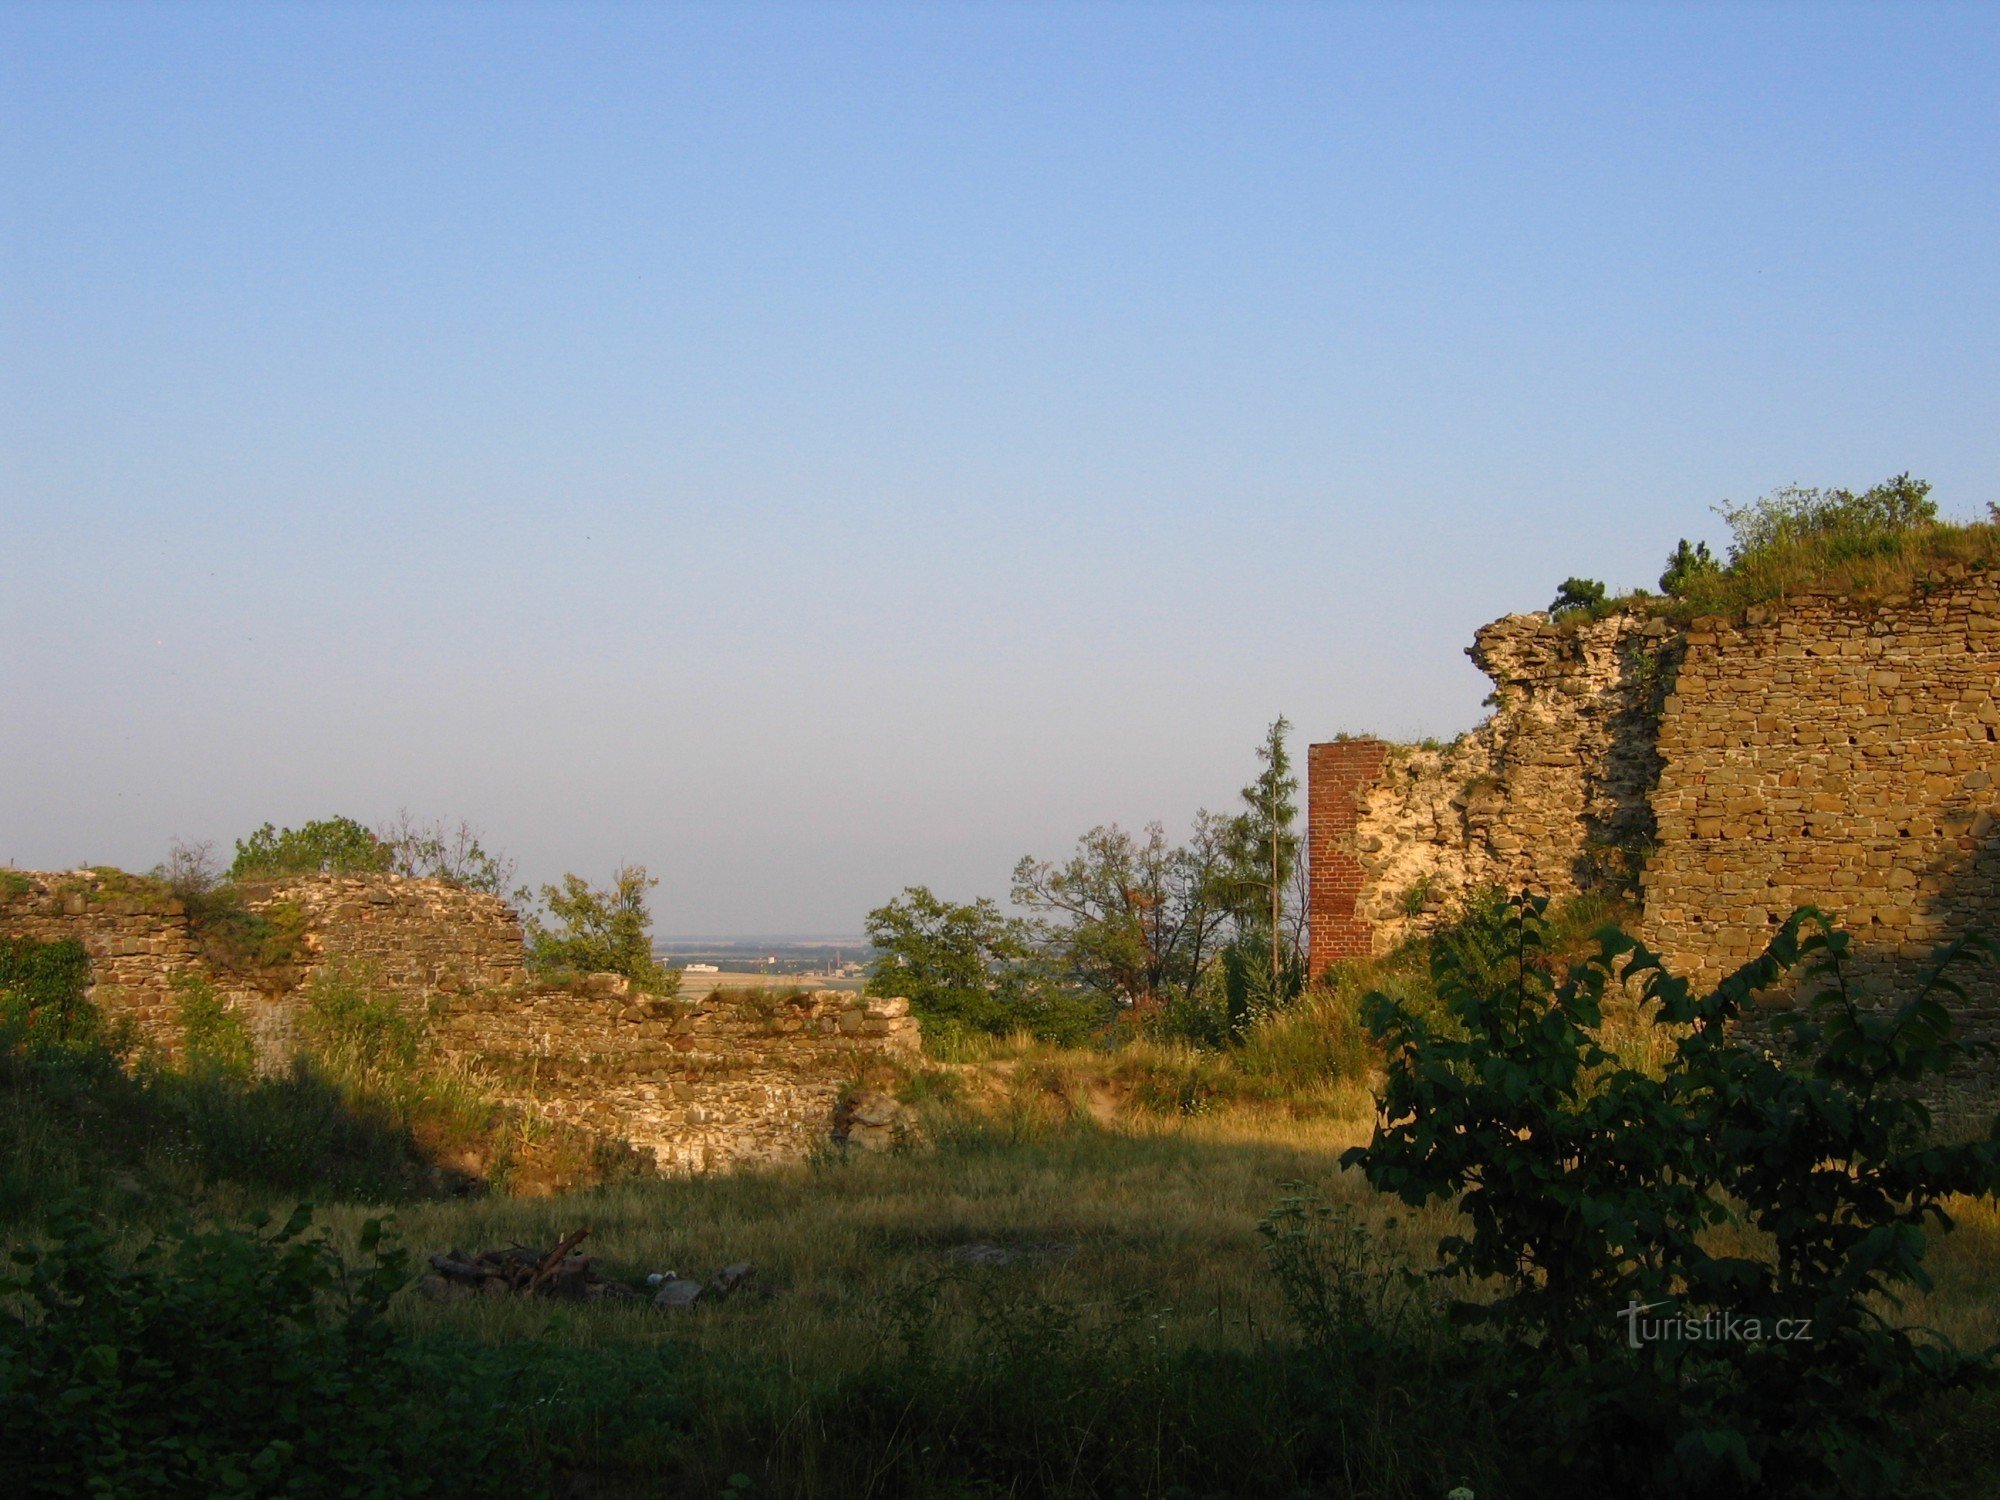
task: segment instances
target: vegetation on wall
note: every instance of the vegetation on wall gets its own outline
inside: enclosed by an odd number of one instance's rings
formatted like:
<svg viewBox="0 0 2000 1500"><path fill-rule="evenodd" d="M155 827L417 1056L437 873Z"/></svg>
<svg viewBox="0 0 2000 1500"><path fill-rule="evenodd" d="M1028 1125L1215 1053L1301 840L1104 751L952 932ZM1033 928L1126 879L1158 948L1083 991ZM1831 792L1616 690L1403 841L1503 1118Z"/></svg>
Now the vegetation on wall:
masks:
<svg viewBox="0 0 2000 1500"><path fill-rule="evenodd" d="M625 865L616 871L609 886L597 887L575 873L566 873L559 884L541 886L540 897L548 918L531 913L524 922L530 964L539 974L556 977L608 973L623 975L645 993L669 997L679 991L680 973L661 964L653 953L651 937L652 919L646 893L659 883L642 865Z"/></svg>
<svg viewBox="0 0 2000 1500"><path fill-rule="evenodd" d="M1931 585L1940 569L1955 565L2000 568L2000 505L1990 506L1987 520L1958 522L1941 519L1928 482L1904 473L1861 491L1786 486L1750 502L1724 501L1714 508L1730 529L1732 540L1725 559L1716 560L1706 544L1679 539L1659 579L1659 597L1642 590L1611 597L1595 580L1567 579L1550 608L1552 618L1572 623L1599 618L1624 609L1650 609L1682 623L1702 615L1730 613L1806 590L1826 591L1866 600L1904 595Z"/></svg>

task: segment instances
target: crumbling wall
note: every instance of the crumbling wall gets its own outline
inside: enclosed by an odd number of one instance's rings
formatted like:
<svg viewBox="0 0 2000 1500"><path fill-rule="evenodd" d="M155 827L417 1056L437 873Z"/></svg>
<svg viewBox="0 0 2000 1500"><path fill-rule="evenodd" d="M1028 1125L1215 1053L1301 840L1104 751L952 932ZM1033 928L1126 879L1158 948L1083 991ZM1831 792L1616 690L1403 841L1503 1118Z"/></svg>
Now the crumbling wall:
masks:
<svg viewBox="0 0 2000 1500"><path fill-rule="evenodd" d="M1654 742L1655 715L1678 658L1678 635L1662 621L1623 615L1563 626L1538 615L1508 617L1480 629L1468 654L1494 682L1493 713L1479 727L1448 745L1397 745L1355 740L1312 746L1308 756L1315 785L1323 774L1344 788L1308 834L1317 919L1320 870L1341 870L1354 887L1351 909L1313 927L1312 965L1391 948L1438 925L1472 891L1493 886L1566 895L1631 878L1654 836L1649 795L1659 767ZM1377 746L1365 784L1348 793L1357 744Z"/></svg>
<svg viewBox="0 0 2000 1500"><path fill-rule="evenodd" d="M599 976L585 993L544 989L513 993L471 993L444 1001L435 1012L445 1046L477 1065L503 1098L549 1120L617 1136L652 1154L663 1171L693 1173L800 1158L827 1141L842 1091L885 1062L916 1057L919 1029L904 999L875 999L838 991L716 993L693 1002L633 996L608 976Z"/></svg>
<svg viewBox="0 0 2000 1500"><path fill-rule="evenodd" d="M80 869L66 872L0 871L0 937L80 941L91 958L91 998L112 1016L131 1020L146 1037L167 1042L176 1032L173 976L199 965L183 904L157 884L108 869Z"/></svg>
<svg viewBox="0 0 2000 1500"><path fill-rule="evenodd" d="M211 966L180 902L155 881L105 870L50 874L6 870L0 877L0 936L81 940L92 960L92 997L112 1019L133 1021L144 1041L171 1054L180 1044L174 976L186 973L212 982L245 1021L267 1066L283 1065L296 1052L305 991L319 975L337 971L366 986L395 993L424 1016L442 1055L478 1075L497 1099L548 1120L623 1139L677 1173L798 1159L829 1138L844 1091L871 1073L919 1052L918 1028L904 999L870 999L832 990L795 995L742 991L674 1002L635 995L618 976L597 975L575 988L536 984L526 972L520 920L499 898L435 882L385 875L300 877L247 889L244 905L298 935L296 961L249 978Z"/></svg>
<svg viewBox="0 0 2000 1500"><path fill-rule="evenodd" d="M1970 930L2000 936L2000 576L1954 564L1910 595L1867 602L1816 592L1678 629L1655 617L1626 613L1571 628L1534 616L1508 617L1480 631L1472 655L1495 681L1494 713L1451 747L1412 747L1353 740L1311 747L1312 964L1384 950L1439 923L1465 893L1482 887L1531 888L1555 895L1638 886L1641 934L1677 971L1710 984L1758 953L1791 910L1810 903L1830 912L1853 935L1853 976L1861 994L1910 995L1938 946ZM1967 1035L2000 1043L2000 985L1989 972L1955 1008ZM1988 1100L2000 1090L1991 1064L1955 1079L1952 1091Z"/></svg>

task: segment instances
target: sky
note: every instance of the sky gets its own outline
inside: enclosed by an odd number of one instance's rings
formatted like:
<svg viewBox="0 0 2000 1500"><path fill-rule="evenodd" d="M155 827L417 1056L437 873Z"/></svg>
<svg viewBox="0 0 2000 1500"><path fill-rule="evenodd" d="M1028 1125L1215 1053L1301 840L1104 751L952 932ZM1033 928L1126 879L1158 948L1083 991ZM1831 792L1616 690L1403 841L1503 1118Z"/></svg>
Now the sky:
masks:
<svg viewBox="0 0 2000 1500"><path fill-rule="evenodd" d="M1861 486L1908 469L1960 518L2000 495L2000 9L1980 6L1086 5L187 5L0 6L0 860L28 868L156 864L174 839L231 843L267 820L466 818L537 882L645 863L661 933L847 934L904 886L1003 897L1016 858L1058 856L1095 823L1168 824L1233 803L1267 723L1288 715L1295 749L1340 732L1448 736L1477 722L1487 685L1462 654L1483 621L1544 606L1569 574L1651 586L1677 538L1727 539L1710 507L1792 483Z"/></svg>

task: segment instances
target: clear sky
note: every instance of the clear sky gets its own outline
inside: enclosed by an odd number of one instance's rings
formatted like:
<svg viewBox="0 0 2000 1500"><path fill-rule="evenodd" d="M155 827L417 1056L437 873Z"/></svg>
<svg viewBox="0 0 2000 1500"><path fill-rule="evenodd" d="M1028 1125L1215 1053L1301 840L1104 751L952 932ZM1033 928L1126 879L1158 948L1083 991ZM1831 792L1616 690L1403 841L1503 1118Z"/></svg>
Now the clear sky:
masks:
<svg viewBox="0 0 2000 1500"><path fill-rule="evenodd" d="M1792 482L1863 485L1909 468L1958 516L2000 497L2000 8L1899 6L255 6L26 4L0 15L0 862L151 866L175 836L229 842L267 819L469 817L539 880L648 863L661 931L846 932L906 883L997 896L1018 855L1059 853L1096 821L1185 820L1235 797L1264 724L1284 711L1303 742L1345 731L1447 735L1475 722L1486 686L1461 655L1478 623L1545 603L1566 574L1651 585L1677 536L1721 537L1709 505Z"/></svg>

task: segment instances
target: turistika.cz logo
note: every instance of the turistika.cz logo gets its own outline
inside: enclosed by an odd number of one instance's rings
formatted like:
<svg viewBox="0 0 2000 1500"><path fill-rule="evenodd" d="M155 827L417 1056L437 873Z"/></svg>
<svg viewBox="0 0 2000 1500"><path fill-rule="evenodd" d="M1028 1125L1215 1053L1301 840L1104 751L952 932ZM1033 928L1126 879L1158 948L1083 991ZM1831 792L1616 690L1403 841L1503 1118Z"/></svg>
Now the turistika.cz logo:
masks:
<svg viewBox="0 0 2000 1500"><path fill-rule="evenodd" d="M1650 1318L1647 1314L1670 1305L1667 1301L1640 1305L1634 1301L1616 1315L1627 1323L1627 1345L1635 1350L1647 1343L1670 1342L1702 1343L1783 1341L1810 1340L1813 1319L1788 1317L1771 1319L1712 1308L1698 1318L1671 1312Z"/></svg>

